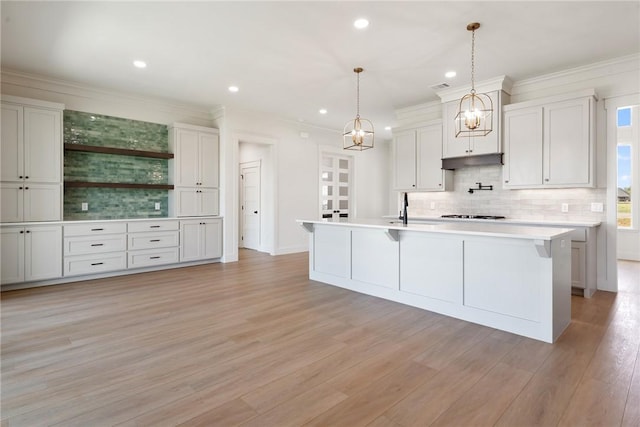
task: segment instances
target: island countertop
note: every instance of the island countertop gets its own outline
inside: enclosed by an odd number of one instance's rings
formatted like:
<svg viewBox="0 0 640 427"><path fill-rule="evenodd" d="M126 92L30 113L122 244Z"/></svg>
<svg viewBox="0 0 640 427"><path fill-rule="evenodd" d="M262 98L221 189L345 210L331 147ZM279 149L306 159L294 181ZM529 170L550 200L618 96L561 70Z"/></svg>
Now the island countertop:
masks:
<svg viewBox="0 0 640 427"><path fill-rule="evenodd" d="M573 231L569 228L560 228L499 224L487 222L426 222L403 224L398 220L376 219L358 219L332 220L322 219L310 220L302 219L296 220L300 225L311 224L320 224L351 227L374 228L403 231L431 232L436 233L474 235L478 236L512 238L540 240L549 240L567 235Z"/></svg>

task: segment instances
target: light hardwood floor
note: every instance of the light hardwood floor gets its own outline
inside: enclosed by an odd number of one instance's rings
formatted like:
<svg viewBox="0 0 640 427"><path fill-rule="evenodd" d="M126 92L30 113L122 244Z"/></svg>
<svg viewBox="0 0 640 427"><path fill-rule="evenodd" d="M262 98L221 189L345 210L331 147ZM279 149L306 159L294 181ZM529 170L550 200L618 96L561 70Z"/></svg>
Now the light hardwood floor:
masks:
<svg viewBox="0 0 640 427"><path fill-rule="evenodd" d="M2 293L1 405L2 426L235 426L469 426L474 425L525 426L639 426L640 418L640 263L619 262L620 293L599 292L591 299L572 297L573 322L555 345L551 345L308 280L307 253L275 257L244 250L238 263L210 265Z"/></svg>

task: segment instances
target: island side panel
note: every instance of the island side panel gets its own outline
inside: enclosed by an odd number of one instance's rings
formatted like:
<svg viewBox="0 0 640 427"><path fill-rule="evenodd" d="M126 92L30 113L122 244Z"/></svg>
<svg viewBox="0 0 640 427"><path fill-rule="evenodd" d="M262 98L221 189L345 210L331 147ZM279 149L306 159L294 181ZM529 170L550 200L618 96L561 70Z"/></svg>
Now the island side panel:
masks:
<svg viewBox="0 0 640 427"><path fill-rule="evenodd" d="M570 323L571 319L571 242L568 238L561 238L553 239L551 248L553 263L553 290L552 294L553 342L560 336Z"/></svg>
<svg viewBox="0 0 640 427"><path fill-rule="evenodd" d="M326 225L320 225L316 224L314 227L313 238L313 253L311 271L341 278L351 278L351 232L349 228Z"/></svg>
<svg viewBox="0 0 640 427"><path fill-rule="evenodd" d="M391 240L384 229L369 230L365 229L353 229L351 233L352 239L352 278L353 280L397 290L399 289L399 245L398 241Z"/></svg>

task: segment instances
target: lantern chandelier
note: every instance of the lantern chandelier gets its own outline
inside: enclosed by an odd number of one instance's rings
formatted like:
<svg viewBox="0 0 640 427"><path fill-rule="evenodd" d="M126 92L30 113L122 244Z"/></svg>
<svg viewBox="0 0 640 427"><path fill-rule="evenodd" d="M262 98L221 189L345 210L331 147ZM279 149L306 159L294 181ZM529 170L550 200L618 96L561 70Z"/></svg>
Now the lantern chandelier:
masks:
<svg viewBox="0 0 640 427"><path fill-rule="evenodd" d="M461 98L455 118L456 130L456 137L475 136L484 136L492 131L492 125L493 103L489 95L482 93L478 94L475 90L475 31L480 27L480 23L474 22L467 25L467 30L472 32L471 55L471 91Z"/></svg>
<svg viewBox="0 0 640 427"><path fill-rule="evenodd" d="M363 68L359 67L353 70L357 75L357 113L355 119L346 123L343 135L343 148L346 150L356 150L360 151L373 148L374 144L374 128L372 123L368 120L360 117L359 112L360 95L359 92L359 84L360 74L363 70Z"/></svg>

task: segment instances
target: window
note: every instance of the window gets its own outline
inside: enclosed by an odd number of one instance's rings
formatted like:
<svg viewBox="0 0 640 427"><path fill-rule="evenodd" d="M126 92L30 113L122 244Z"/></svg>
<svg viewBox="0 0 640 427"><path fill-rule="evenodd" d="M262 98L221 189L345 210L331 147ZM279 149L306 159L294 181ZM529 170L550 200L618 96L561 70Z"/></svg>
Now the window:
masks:
<svg viewBox="0 0 640 427"><path fill-rule="evenodd" d="M631 199L632 195L631 191L632 173L632 147L628 144L618 144L617 151L617 163L618 167L617 184L617 223L619 228L627 228L632 227L632 208Z"/></svg>
<svg viewBox="0 0 640 427"><path fill-rule="evenodd" d="M638 167L638 135L638 128L633 121L637 122L638 106L625 106L617 109L616 121L617 127L617 224L619 228L624 229L632 228L636 226L634 219L636 215L635 211L638 205L638 200L634 200L632 189L638 178L634 172Z"/></svg>
<svg viewBox="0 0 640 427"><path fill-rule="evenodd" d="M621 108L617 110L617 127L624 127L631 126L631 111L632 111L631 107L624 107L626 108Z"/></svg>

